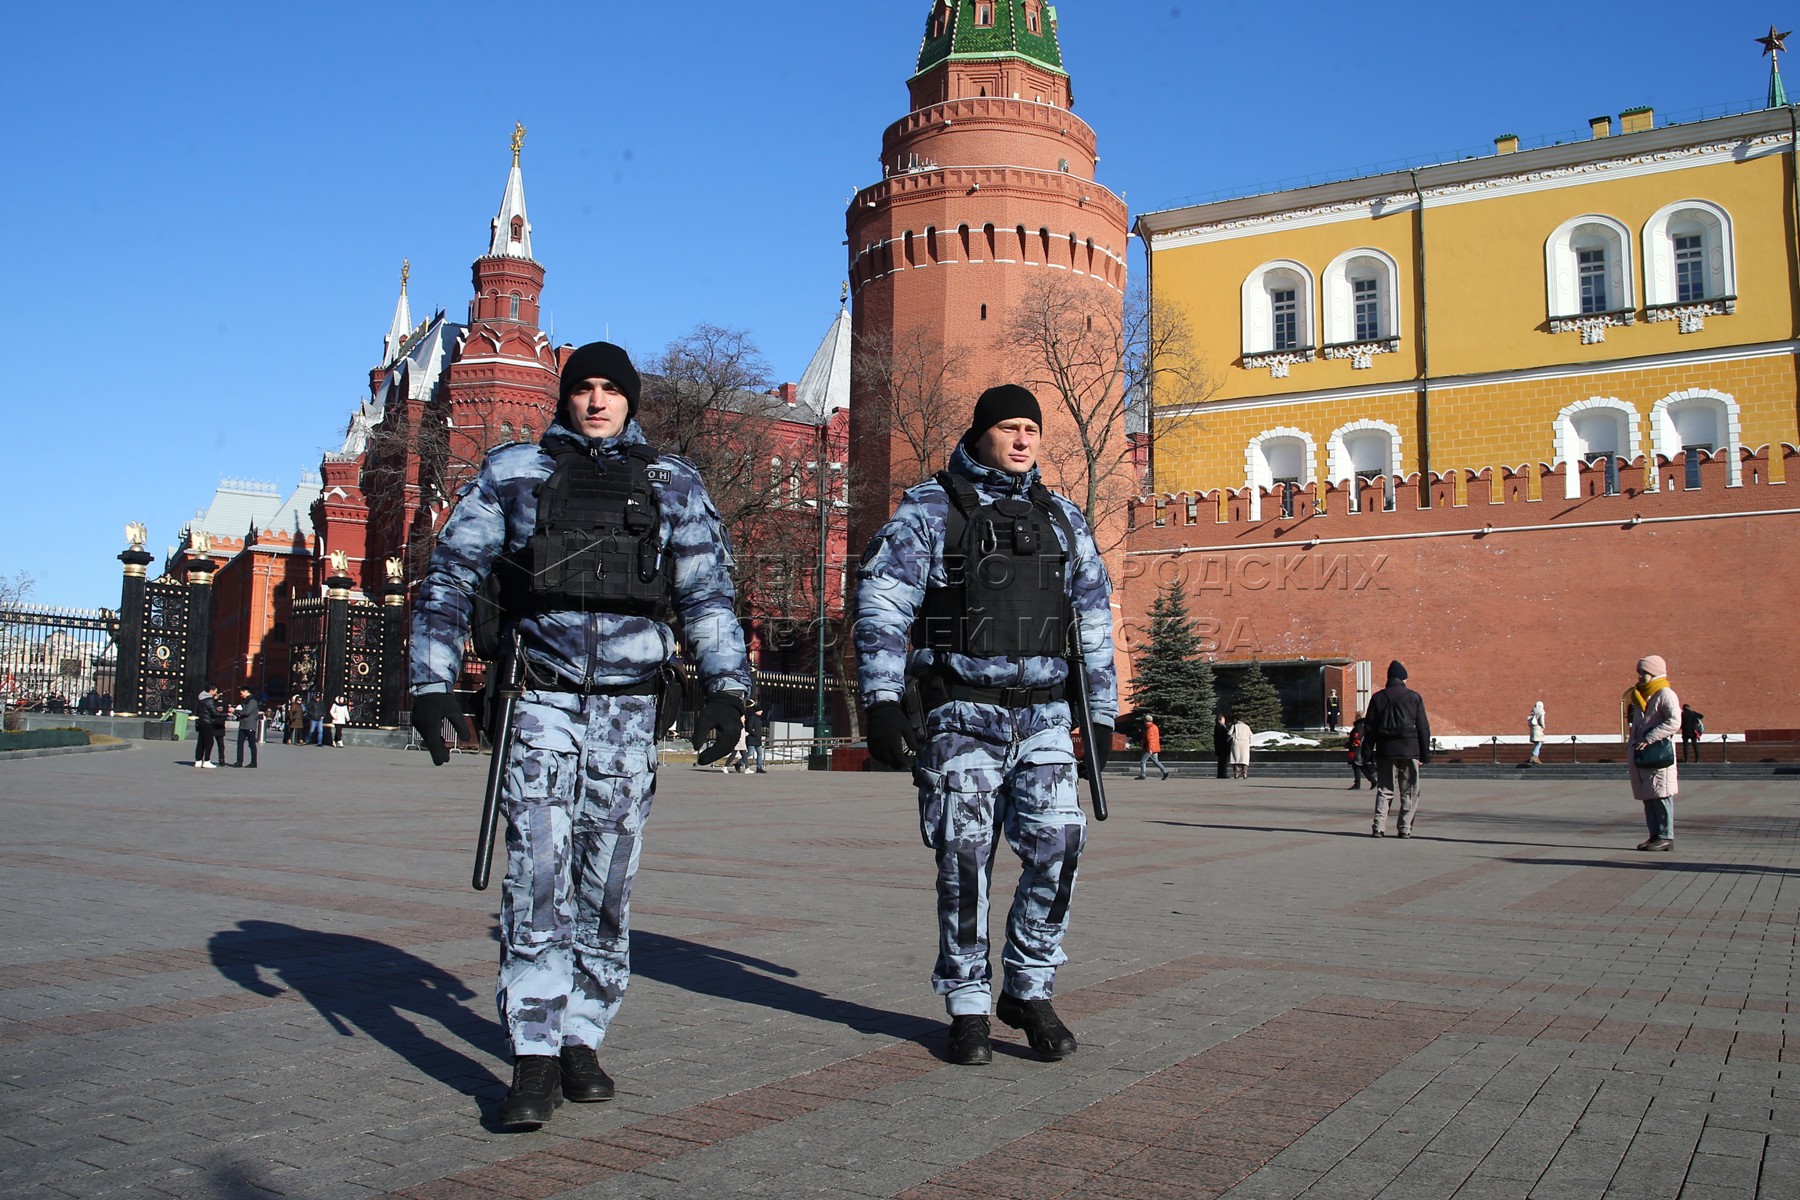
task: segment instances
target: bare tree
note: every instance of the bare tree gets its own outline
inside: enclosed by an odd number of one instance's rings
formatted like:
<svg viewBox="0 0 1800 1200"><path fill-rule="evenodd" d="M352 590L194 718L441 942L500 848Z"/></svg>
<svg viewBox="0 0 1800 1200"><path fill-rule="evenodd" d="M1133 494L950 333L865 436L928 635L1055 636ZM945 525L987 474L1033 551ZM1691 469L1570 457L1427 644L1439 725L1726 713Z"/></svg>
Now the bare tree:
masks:
<svg viewBox="0 0 1800 1200"><path fill-rule="evenodd" d="M1001 335L1020 382L1034 391L1050 410L1046 420L1066 419L1074 439L1048 438L1043 455L1048 474L1072 492L1092 528L1119 530L1109 541L1122 540L1123 524L1110 520L1145 483L1135 471L1127 418L1135 404L1148 429L1155 429L1154 409L1183 407L1205 399L1217 387L1187 332L1187 323L1167 307L1152 305L1140 290L1130 294L1120 306L1098 288L1057 273L1036 283L1014 310Z"/></svg>
<svg viewBox="0 0 1800 1200"><path fill-rule="evenodd" d="M858 338L853 353L853 374L859 382L859 400L876 408L895 448L905 451L894 458L895 483L902 488L921 481L943 467L966 420L969 399L965 392L966 349L947 345L935 331L923 326L896 334L879 333Z"/></svg>
<svg viewBox="0 0 1800 1200"><path fill-rule="evenodd" d="M35 580L26 572L21 570L10 576L0 576L0 609L9 610L18 608L27 602L35 587Z"/></svg>

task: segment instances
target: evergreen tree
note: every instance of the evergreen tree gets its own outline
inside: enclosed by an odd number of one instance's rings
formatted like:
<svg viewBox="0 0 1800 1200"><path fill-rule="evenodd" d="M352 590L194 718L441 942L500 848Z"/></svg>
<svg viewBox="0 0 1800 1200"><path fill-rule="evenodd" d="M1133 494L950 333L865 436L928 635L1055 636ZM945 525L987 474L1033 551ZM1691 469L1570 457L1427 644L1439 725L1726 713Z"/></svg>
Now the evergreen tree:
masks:
<svg viewBox="0 0 1800 1200"><path fill-rule="evenodd" d="M1152 714L1166 739L1197 739L1210 734L1216 700L1211 664L1200 656L1200 640L1188 612L1179 578L1160 592L1152 608L1150 639L1138 657L1131 699L1138 710Z"/></svg>
<svg viewBox="0 0 1800 1200"><path fill-rule="evenodd" d="M1235 717L1244 721L1255 732L1284 729L1284 725L1279 695L1257 661L1253 660L1241 680L1232 710Z"/></svg>

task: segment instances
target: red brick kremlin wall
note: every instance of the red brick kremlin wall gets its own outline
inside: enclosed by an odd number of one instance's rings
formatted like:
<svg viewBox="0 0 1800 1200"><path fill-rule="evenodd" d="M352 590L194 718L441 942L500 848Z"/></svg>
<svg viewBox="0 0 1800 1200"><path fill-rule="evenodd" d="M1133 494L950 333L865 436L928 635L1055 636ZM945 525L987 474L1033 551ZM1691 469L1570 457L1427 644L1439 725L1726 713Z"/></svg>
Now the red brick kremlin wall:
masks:
<svg viewBox="0 0 1800 1200"><path fill-rule="evenodd" d="M1641 655L1662 654L1678 695L1706 715L1708 734L1800 725L1800 633L1792 603L1800 588L1800 496L1786 485L1800 451L1784 447L1742 457L1742 486L1728 489L1723 451L1702 463L1699 489L1686 489L1685 459L1657 460L1660 490L1647 492L1643 461L1619 469L1620 494L1607 496L1601 468L1583 469L1578 499L1564 499L1564 475L1543 465L1503 473L1497 490L1488 471L1401 482L1394 511L1383 511L1378 489L1352 514L1346 489L1325 486L1301 496L1286 520L1277 493L1261 498L1261 520L1250 520L1247 491L1199 494L1193 524L1185 494L1140 501L1120 586L1125 614L1148 614L1159 587L1179 576L1211 650L1222 660L1317 658L1369 660L1379 688L1387 662L1398 657L1429 704L1434 734L1522 734L1533 700L1545 700L1552 736L1618 730L1619 699ZM1146 640L1146 618L1126 631L1135 649ZM1348 720L1354 691L1342 690Z"/></svg>

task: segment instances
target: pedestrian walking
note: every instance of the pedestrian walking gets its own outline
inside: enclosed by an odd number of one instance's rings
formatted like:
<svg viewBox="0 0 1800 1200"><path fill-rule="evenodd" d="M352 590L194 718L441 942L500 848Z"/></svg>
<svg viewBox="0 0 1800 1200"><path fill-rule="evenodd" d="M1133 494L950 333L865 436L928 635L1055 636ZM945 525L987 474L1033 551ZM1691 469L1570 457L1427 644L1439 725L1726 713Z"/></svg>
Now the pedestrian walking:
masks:
<svg viewBox="0 0 1800 1200"><path fill-rule="evenodd" d="M1117 711L1109 577L1080 509L1042 485L1037 466L1043 442L1039 402L1024 386L1002 385L983 392L945 470L908 491L869 545L858 569L856 644L870 755L885 766L915 771L923 840L935 852L939 949L932 980L950 1018L948 1057L960 1066L992 1061L989 1014L1024 1033L1034 1052L1053 1060L1077 1051L1077 1039L1054 1010L1053 991L1086 834L1071 735L1069 639L1077 636L1087 668L1088 767L1104 771ZM993 1002L989 956L990 879L1002 835L1022 863L1006 926L1000 997ZM916 729L901 703L910 677L923 701L924 729ZM963 569L979 554L983 570Z"/></svg>
<svg viewBox="0 0 1800 1200"><path fill-rule="evenodd" d="M304 700L300 694L295 694L289 697L286 707L286 720L282 734L282 740L284 744L303 742L306 728L306 709Z"/></svg>
<svg viewBox="0 0 1800 1200"><path fill-rule="evenodd" d="M561 374L558 414L537 444L511 443L492 450L447 520L419 586L411 633L412 719L437 765L449 761L441 727L449 719L463 741L475 740L451 691L460 672L477 597L492 574L504 587L500 641L521 647L525 689L514 707L512 739L502 747L506 864L500 907L501 960L495 995L513 1055L513 1079L496 1117L502 1129L534 1129L550 1119L558 1098L593 1103L613 1098L614 1086L597 1055L629 984L630 899L655 788L656 740L675 714L659 707L676 646L684 648L706 697L697 717L694 744L702 767L718 762L737 743L751 682L724 531L698 471L687 460L649 447L636 417L640 378L623 348L600 341L571 351Z"/></svg>
<svg viewBox="0 0 1800 1200"><path fill-rule="evenodd" d="M1160 730L1152 715L1146 714L1144 718L1143 731L1141 740L1142 748L1138 774L1135 778L1139 780L1147 779L1147 767L1153 762L1161 774L1161 779L1165 781L1170 775L1160 758L1161 741Z"/></svg>
<svg viewBox="0 0 1800 1200"><path fill-rule="evenodd" d="M1371 759L1366 720L1359 716L1352 724L1346 738L1346 758L1351 771L1353 781L1349 790L1361 790L1365 777L1372 788L1376 786L1376 778Z"/></svg>
<svg viewBox="0 0 1800 1200"><path fill-rule="evenodd" d="M346 699L343 695L338 695L328 710L331 744L338 749L343 747L343 734L351 719Z"/></svg>
<svg viewBox="0 0 1800 1200"><path fill-rule="evenodd" d="M1419 794L1419 768L1431 762L1431 735L1423 698L1406 684L1408 673L1404 665L1395 659L1388 667L1386 686L1371 698L1366 714L1365 736L1372 740L1376 769L1375 804L1371 836L1383 838L1390 805L1397 799L1397 834L1402 839L1412 837Z"/></svg>
<svg viewBox="0 0 1800 1200"><path fill-rule="evenodd" d="M1526 765L1530 766L1542 765L1540 756L1546 728L1546 717L1544 702L1540 698L1534 704L1528 718L1528 735L1530 742L1530 754Z"/></svg>
<svg viewBox="0 0 1800 1200"><path fill-rule="evenodd" d="M1622 699L1628 727L1628 740L1631 753L1629 772L1634 797L1642 803L1649 837L1636 847L1639 851L1670 851L1673 845L1675 799L1679 790L1674 740L1681 730L1681 705L1668 679L1666 663L1662 656L1650 655L1637 661L1637 682L1626 690Z"/></svg>
<svg viewBox="0 0 1800 1200"><path fill-rule="evenodd" d="M1684 703L1681 707L1681 719L1682 761L1687 762L1698 763L1700 755L1700 747L1705 730L1704 723L1704 715Z"/></svg>
<svg viewBox="0 0 1800 1200"><path fill-rule="evenodd" d="M748 768L750 755L754 756L754 773L765 773L764 755L765 722L762 708L755 708L746 714L744 736L746 755L744 766Z"/></svg>
<svg viewBox="0 0 1800 1200"><path fill-rule="evenodd" d="M258 745L261 740L262 709L259 703L248 687L239 687L239 702L234 710L238 725L236 768L245 768L244 760L246 747L249 751L249 768L254 769L258 766Z"/></svg>

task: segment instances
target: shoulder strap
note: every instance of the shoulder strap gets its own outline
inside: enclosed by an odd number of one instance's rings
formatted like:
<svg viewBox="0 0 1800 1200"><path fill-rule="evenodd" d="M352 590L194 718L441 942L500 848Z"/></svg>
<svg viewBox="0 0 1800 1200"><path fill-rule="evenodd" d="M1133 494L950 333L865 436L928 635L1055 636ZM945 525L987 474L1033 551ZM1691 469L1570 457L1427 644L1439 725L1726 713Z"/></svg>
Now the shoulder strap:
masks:
<svg viewBox="0 0 1800 1200"><path fill-rule="evenodd" d="M971 517L982 507L980 496L969 481L945 469L935 474L933 478L943 488L949 501L947 508L943 546L947 552L952 547L962 547Z"/></svg>

